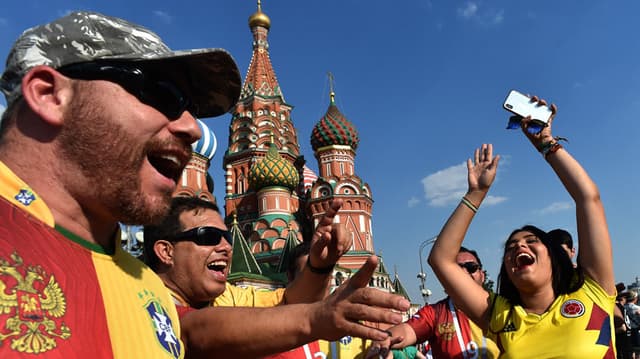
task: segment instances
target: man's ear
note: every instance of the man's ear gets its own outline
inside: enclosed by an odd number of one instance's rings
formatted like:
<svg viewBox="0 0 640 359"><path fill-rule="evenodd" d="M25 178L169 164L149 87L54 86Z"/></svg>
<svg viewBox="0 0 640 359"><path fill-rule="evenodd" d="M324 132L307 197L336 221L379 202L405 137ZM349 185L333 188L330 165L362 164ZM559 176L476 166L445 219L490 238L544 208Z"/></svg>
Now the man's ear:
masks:
<svg viewBox="0 0 640 359"><path fill-rule="evenodd" d="M166 265L172 265L173 263L174 247L172 243L168 241L164 240L158 240L153 247L154 251L160 262Z"/></svg>
<svg viewBox="0 0 640 359"><path fill-rule="evenodd" d="M49 66L40 65L33 68L23 76L22 83L22 94L30 109L46 122L53 126L61 126L63 121L64 108L70 103L73 92L71 81Z"/></svg>

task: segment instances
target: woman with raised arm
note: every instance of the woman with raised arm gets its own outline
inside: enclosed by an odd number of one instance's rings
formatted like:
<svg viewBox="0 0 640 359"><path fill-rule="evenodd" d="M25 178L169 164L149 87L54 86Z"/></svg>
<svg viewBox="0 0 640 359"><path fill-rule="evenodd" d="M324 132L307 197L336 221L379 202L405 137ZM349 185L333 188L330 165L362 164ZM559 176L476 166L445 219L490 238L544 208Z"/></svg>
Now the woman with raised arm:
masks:
<svg viewBox="0 0 640 359"><path fill-rule="evenodd" d="M483 144L467 162L468 172L468 191L445 224L427 259L446 291L464 312L483 329L495 334L504 358L614 358L613 314L616 289L614 282L611 244L603 207L597 187L582 167L558 142L551 132L551 122L538 133L529 132L530 118L521 120L522 131L552 168L575 202L579 247L578 264L576 269L559 243L537 227L527 226L514 230L506 241L498 283L498 293L491 295L485 291L456 263L456 256L469 226L495 178L500 156L494 156L492 144ZM535 98L531 100L546 106L546 101ZM554 116L557 107L551 105Z"/></svg>

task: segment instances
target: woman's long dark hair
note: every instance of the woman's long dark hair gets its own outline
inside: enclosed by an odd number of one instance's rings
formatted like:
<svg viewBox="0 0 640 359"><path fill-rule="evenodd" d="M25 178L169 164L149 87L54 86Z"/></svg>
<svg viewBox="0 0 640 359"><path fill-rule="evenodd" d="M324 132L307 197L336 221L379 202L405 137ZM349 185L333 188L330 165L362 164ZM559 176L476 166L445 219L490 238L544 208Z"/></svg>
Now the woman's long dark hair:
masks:
<svg viewBox="0 0 640 359"><path fill-rule="evenodd" d="M560 241L534 225L526 225L521 228L514 230L509 236L509 240L517 233L525 231L533 234L540 239L547 249L550 257L552 270L552 285L555 297L564 294L571 293L582 287L584 280L584 274L580 267L574 268L571 259L561 245ZM506 298L513 305L522 305L522 301L518 290L508 276L504 262L504 257L506 253L506 244L497 284L497 290L498 294Z"/></svg>

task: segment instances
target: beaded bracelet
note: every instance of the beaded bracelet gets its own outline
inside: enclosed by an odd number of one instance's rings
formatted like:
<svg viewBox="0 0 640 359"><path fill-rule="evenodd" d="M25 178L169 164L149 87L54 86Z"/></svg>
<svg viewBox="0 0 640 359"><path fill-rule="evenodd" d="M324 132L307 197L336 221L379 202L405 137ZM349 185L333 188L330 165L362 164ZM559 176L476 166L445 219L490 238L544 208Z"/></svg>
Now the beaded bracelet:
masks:
<svg viewBox="0 0 640 359"><path fill-rule="evenodd" d="M307 263L306 265L309 270L313 273L323 275L331 274L333 271L335 265L331 265L326 267L319 268L312 266L310 260L310 256L308 256L307 259Z"/></svg>

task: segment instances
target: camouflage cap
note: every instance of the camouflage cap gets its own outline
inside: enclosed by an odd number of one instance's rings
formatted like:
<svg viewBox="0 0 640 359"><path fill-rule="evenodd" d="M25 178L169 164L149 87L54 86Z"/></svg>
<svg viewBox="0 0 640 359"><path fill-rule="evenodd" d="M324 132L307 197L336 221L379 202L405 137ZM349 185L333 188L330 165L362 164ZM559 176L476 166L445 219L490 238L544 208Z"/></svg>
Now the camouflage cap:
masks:
<svg viewBox="0 0 640 359"><path fill-rule="evenodd" d="M8 105L21 95L21 78L34 66L45 65L55 68L77 63L108 60L129 62L161 69L163 73L179 77L182 85L193 103L192 113L198 117L211 117L220 115L228 111L236 102L240 94L241 78L236 63L230 54L222 49L201 49L173 51L153 32L143 27L121 19L93 12L80 11L71 13L50 23L27 29L16 41L7 58L5 71L0 78L0 88L5 95Z"/></svg>

